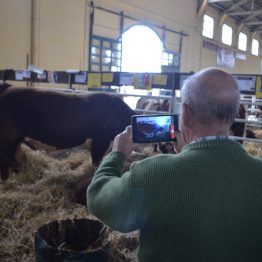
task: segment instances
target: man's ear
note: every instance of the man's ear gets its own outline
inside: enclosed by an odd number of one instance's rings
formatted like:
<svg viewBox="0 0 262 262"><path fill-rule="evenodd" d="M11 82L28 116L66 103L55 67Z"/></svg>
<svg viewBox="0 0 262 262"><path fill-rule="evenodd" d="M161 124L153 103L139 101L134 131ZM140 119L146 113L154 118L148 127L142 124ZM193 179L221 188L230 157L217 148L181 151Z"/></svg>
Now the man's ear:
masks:
<svg viewBox="0 0 262 262"><path fill-rule="evenodd" d="M185 126L186 127L191 129L193 124L193 117L192 112L188 105L185 103L183 103L182 106L182 112L181 117L182 115L182 120Z"/></svg>

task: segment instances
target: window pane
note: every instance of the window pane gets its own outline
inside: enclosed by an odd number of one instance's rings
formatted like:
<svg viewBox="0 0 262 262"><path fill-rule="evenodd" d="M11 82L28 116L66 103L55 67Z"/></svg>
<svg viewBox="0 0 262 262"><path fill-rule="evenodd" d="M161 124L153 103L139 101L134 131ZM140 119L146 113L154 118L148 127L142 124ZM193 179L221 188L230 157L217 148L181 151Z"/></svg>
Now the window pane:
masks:
<svg viewBox="0 0 262 262"><path fill-rule="evenodd" d="M161 63L163 48L163 44L157 33L150 28L146 26L142 25L135 25L130 28L123 33L122 38L123 49L122 52L122 72L161 72Z"/></svg>
<svg viewBox="0 0 262 262"><path fill-rule="evenodd" d="M92 67L92 71L100 71L99 66L98 65L94 65L93 63Z"/></svg>
<svg viewBox="0 0 262 262"><path fill-rule="evenodd" d="M111 50L106 50L106 52L105 52L107 57L111 57L111 52L112 54Z"/></svg>
<svg viewBox="0 0 262 262"><path fill-rule="evenodd" d="M92 47L91 49L91 53L94 54L96 54L96 50L97 48L96 47Z"/></svg>
<svg viewBox="0 0 262 262"><path fill-rule="evenodd" d="M259 52L259 44L258 40L254 39L252 41L252 50L251 51L252 55L258 56Z"/></svg>
<svg viewBox="0 0 262 262"><path fill-rule="evenodd" d="M103 60L105 61L103 62L107 64L111 62L111 58L107 57L106 56Z"/></svg>
<svg viewBox="0 0 262 262"><path fill-rule="evenodd" d="M202 35L209 38L213 38L214 21L215 20L211 17L207 15L204 15L203 22L203 28Z"/></svg>
<svg viewBox="0 0 262 262"><path fill-rule="evenodd" d="M166 59L167 61L168 57L169 54L165 52L163 54L163 59Z"/></svg>
<svg viewBox="0 0 262 262"><path fill-rule="evenodd" d="M238 48L243 51L246 51L247 49L247 35L241 32L240 31L238 43Z"/></svg>
<svg viewBox="0 0 262 262"><path fill-rule="evenodd" d="M115 72L119 71L117 66L112 66L111 69L111 71Z"/></svg>
<svg viewBox="0 0 262 262"><path fill-rule="evenodd" d="M110 48L110 42L106 41L103 41L103 47L108 48Z"/></svg>
<svg viewBox="0 0 262 262"><path fill-rule="evenodd" d="M167 66L168 64L168 60L164 60L162 61L162 65L163 65Z"/></svg>
<svg viewBox="0 0 262 262"><path fill-rule="evenodd" d="M224 24L222 28L222 43L226 44L227 45L231 45L232 43L232 34L233 32L232 27L228 26L229 25Z"/></svg>
<svg viewBox="0 0 262 262"><path fill-rule="evenodd" d="M99 40L94 39L93 41L93 45L98 46L102 45L101 44Z"/></svg>

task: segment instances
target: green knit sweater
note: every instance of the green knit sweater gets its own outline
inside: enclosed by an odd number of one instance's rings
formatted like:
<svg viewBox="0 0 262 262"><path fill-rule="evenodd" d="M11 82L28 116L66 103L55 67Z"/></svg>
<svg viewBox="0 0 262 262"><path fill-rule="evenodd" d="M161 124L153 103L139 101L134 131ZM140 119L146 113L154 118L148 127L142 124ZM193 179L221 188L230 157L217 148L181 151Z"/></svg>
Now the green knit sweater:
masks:
<svg viewBox="0 0 262 262"><path fill-rule="evenodd" d="M124 154L117 152L113 152L107 156L98 169L87 191L88 206L90 211L114 230L125 232L140 230L140 245L138 255L138 261L157 262L167 261L176 262L184 261L189 262L262 262L262 160L251 156L236 142L229 140L212 140L199 142L185 146L181 153L174 155L161 155L134 162L128 172L122 174L122 170L125 159Z"/></svg>

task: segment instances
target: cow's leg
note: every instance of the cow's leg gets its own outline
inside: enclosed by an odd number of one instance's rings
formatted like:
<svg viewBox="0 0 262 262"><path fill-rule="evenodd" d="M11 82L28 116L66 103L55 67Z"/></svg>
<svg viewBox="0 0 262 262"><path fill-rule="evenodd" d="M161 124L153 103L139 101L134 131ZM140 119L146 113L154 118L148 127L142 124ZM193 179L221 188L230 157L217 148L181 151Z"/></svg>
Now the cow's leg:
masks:
<svg viewBox="0 0 262 262"><path fill-rule="evenodd" d="M86 205L86 191L91 182L91 181L93 177L94 173L93 172L91 173L87 173L85 176L77 185L75 196L75 199L76 203L83 205Z"/></svg>
<svg viewBox="0 0 262 262"><path fill-rule="evenodd" d="M8 179L9 175L9 166L16 162L14 161L20 158L21 152L21 148L17 145L9 145L9 148L5 147L4 149L3 147L3 152L1 152L0 157L1 160L2 158L2 163L0 163L0 176L2 181L4 181Z"/></svg>
<svg viewBox="0 0 262 262"><path fill-rule="evenodd" d="M100 137L93 138L91 146L91 154L93 163L97 165L101 160L104 155L110 144L110 139L106 138L102 136Z"/></svg>
<svg viewBox="0 0 262 262"><path fill-rule="evenodd" d="M0 172L1 180L3 181L7 180L9 176L9 165L7 164L3 164L0 169L1 174Z"/></svg>

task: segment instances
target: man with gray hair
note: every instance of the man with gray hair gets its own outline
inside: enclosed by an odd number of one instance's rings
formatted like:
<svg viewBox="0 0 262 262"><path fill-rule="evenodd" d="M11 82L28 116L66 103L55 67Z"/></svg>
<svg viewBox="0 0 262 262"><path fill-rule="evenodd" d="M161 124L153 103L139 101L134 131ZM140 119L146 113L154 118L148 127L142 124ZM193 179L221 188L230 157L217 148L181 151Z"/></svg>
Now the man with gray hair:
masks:
<svg viewBox="0 0 262 262"><path fill-rule="evenodd" d="M192 76L185 84L182 90L182 109L180 121L182 135L187 144L178 155L161 155L134 162L129 171L122 173L124 162L132 149L132 133L129 127L115 138L112 151L103 161L99 167L87 191L87 199L89 210L111 228L123 232L139 230L140 234L140 243L138 253L138 261L160 262L164 261L213 262L262 262L262 160L251 156L239 144L229 138L229 129L238 111L239 103L239 90L233 77L220 69L208 68Z"/></svg>
<svg viewBox="0 0 262 262"><path fill-rule="evenodd" d="M239 104L240 98L239 89L235 80L232 76L221 70L214 68L210 68L195 74L186 81L182 89L181 95L182 103L182 118L189 115L191 116L190 120L193 120L195 127L184 125L184 121L181 121L181 131L186 142L189 143L195 139L212 135L223 135L228 136L230 127L234 121L239 109ZM184 120L188 120L187 116ZM189 135L191 137L184 137Z"/></svg>

